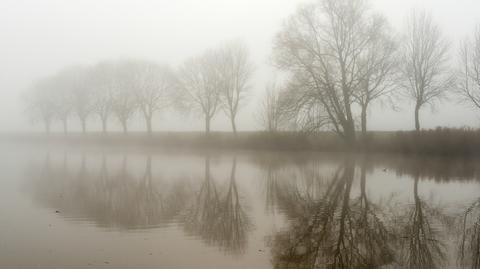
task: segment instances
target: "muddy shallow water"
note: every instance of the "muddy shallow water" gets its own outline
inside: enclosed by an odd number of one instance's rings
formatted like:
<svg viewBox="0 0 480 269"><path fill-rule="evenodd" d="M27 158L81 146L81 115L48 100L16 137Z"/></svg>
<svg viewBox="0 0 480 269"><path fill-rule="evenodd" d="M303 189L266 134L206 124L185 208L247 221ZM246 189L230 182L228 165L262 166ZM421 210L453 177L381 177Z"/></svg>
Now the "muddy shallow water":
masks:
<svg viewBox="0 0 480 269"><path fill-rule="evenodd" d="M266 152L188 152L162 151L148 152L70 148L27 147L18 145L3 145L0 154L0 268L276 268L478 268L480 232L480 161L425 157L373 156L316 153Z"/></svg>

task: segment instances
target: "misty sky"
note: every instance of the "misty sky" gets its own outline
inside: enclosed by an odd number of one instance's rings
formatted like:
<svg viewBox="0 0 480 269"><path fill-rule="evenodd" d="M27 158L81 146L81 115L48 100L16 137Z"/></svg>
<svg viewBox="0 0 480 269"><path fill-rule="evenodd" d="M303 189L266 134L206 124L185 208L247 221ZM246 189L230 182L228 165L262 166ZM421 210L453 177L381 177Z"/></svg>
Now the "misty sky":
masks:
<svg viewBox="0 0 480 269"><path fill-rule="evenodd" d="M273 37L281 29L282 21L296 10L297 5L306 1L294 0L151 0L0 0L0 131L21 131L42 129L41 123L31 127L23 111L20 95L34 80L54 73L65 66L73 64L93 64L101 60L125 58L149 59L176 67L186 58L197 55L207 48L211 48L233 39L241 39L248 45L252 59L256 66L249 105L240 112L237 125L239 130L250 130L259 128L254 116L266 83L279 76L269 64ZM430 11L452 43L452 56L457 56L457 43L467 35L471 35L476 24L480 22L480 2L476 0L372 0L373 8L385 14L396 30L400 30L404 23L404 17L413 7L421 7ZM431 128L438 126L460 127L465 125L480 127L480 111L458 104L455 99L438 104L434 112L426 107L421 113L422 127ZM401 109L395 113L389 107L373 106L369 112L369 130L384 130L413 129L413 104L402 100L398 105ZM154 128L158 130L203 130L203 120L190 116L181 116L169 113L155 119ZM229 130L230 126L224 114L220 112L212 124L212 130ZM139 117L132 129L143 129L143 123ZM99 121L91 119L89 128L99 129ZM60 130L60 126L56 124L53 128ZM71 128L79 129L77 124ZM118 125L111 125L119 130Z"/></svg>

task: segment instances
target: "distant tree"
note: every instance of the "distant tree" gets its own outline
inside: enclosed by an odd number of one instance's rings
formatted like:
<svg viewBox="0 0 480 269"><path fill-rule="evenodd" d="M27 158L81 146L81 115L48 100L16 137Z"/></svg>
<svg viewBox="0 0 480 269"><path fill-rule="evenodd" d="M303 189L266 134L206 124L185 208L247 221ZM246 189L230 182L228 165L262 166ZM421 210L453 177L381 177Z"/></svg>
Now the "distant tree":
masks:
<svg viewBox="0 0 480 269"><path fill-rule="evenodd" d="M26 111L30 117L31 121L41 120L43 122L46 134L50 134L51 128L51 123L55 116L55 92L52 87L51 80L47 79L42 79L35 82L29 90L23 94L22 98L26 104Z"/></svg>
<svg viewBox="0 0 480 269"><path fill-rule="evenodd" d="M216 114L221 103L221 91L223 86L221 74L218 63L219 59L218 51L208 51L202 55L190 59L185 62L179 71L180 98L179 99L182 107L187 110L192 110L203 114L205 122L205 131L207 135L210 133L210 126L211 120Z"/></svg>
<svg viewBox="0 0 480 269"><path fill-rule="evenodd" d="M243 104L247 93L250 87L249 83L253 73L253 65L250 61L247 47L243 43L237 42L231 42L220 49L220 69L224 82L223 80L224 85L221 94L223 107L230 120L234 134L236 134L237 130L235 120L239 110Z"/></svg>
<svg viewBox="0 0 480 269"><path fill-rule="evenodd" d="M475 107L480 109L480 26L478 26L474 34L473 41L468 39L465 40L460 50L461 59L462 67L460 70L459 83L459 93L463 101L474 106Z"/></svg>
<svg viewBox="0 0 480 269"><path fill-rule="evenodd" d="M140 61L135 63L134 74L134 89L137 105L144 117L146 124L148 134L152 136L152 119L155 113L171 105L172 103L172 93L175 87L174 76L174 72L167 66L160 66L154 63Z"/></svg>
<svg viewBox="0 0 480 269"><path fill-rule="evenodd" d="M259 122L264 129L269 132L275 132L279 130L281 122L282 116L280 97L280 92L275 83L269 83L266 88L259 111L258 110L257 117Z"/></svg>
<svg viewBox="0 0 480 269"><path fill-rule="evenodd" d="M448 42L444 39L438 26L432 20L431 16L424 12L413 11L409 18L402 46L402 62L401 66L402 84L405 90L406 95L415 102L415 128L418 132L420 128L419 111L426 104L433 105L436 101L445 96L446 92L453 88L455 82L454 77L449 68L449 59L448 54L449 46Z"/></svg>
<svg viewBox="0 0 480 269"><path fill-rule="evenodd" d="M105 134L107 133L107 128L108 120L111 115L113 108L114 95L117 84L115 74L116 66L111 62L103 62L94 66L90 71L91 85L93 93L93 113L97 115L100 119L102 123L102 133Z"/></svg>
<svg viewBox="0 0 480 269"><path fill-rule="evenodd" d="M83 134L86 134L86 125L88 117L90 116L93 110L94 100L92 95L93 93L90 86L89 76L88 69L84 67L78 66L72 66L74 67L69 67L61 71L57 75L62 82L61 84L64 91L71 96L72 104L71 102L73 112L78 118L80 122Z"/></svg>
<svg viewBox="0 0 480 269"><path fill-rule="evenodd" d="M65 136L68 132L68 119L72 116L73 104L73 97L71 91L68 84L69 82L64 79L66 78L58 74L48 79L51 81L51 90L53 91L54 105L55 118L62 122L63 129Z"/></svg>
<svg viewBox="0 0 480 269"><path fill-rule="evenodd" d="M123 134L127 134L128 130L128 123L131 118L134 114L137 108L137 104L135 95L134 91L135 87L134 82L134 73L135 63L132 61L125 61L116 63L117 65L115 72L115 77L116 85L112 100L113 103L112 110L114 114L122 125Z"/></svg>

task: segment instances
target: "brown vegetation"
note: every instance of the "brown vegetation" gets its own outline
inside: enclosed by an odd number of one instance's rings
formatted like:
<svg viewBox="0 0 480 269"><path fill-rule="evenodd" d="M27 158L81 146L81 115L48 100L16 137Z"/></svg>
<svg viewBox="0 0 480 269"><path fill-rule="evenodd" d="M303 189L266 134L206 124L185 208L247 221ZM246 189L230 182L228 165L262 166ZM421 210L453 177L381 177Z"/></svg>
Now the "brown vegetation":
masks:
<svg viewBox="0 0 480 269"><path fill-rule="evenodd" d="M24 134L4 135L0 139L4 141L17 141L26 143L80 145L101 146L142 147L152 149L159 148L206 149L278 150L307 151L340 152L350 151L355 152L390 153L449 156L451 155L468 157L480 155L480 130L468 129L458 129L438 128L433 130L386 132L368 132L366 137L352 149L347 146L342 139L331 132L320 132L312 134L293 132L240 132L236 135L229 132L212 132L208 136L200 132L157 132L149 136L146 132L132 133L128 136L112 133L106 136L99 133L94 133L86 135L73 134L69 136L59 135Z"/></svg>

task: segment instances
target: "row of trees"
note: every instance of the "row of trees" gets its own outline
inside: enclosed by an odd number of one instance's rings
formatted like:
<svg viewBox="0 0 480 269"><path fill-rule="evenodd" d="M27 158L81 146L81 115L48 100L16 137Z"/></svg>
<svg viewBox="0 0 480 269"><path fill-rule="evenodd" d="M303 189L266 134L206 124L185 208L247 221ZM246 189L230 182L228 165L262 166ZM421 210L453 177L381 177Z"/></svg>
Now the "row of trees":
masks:
<svg viewBox="0 0 480 269"><path fill-rule="evenodd" d="M84 134L87 130L87 120L93 116L101 120L103 133L107 133L107 123L113 116L121 125L124 133L128 132L128 123L136 113L141 114L145 121L148 134L152 135L152 118L158 113L170 107L174 107L205 116L206 133L210 132L210 121L222 108L229 118L234 132L236 133L236 117L244 101L253 71L253 65L249 60L247 48L240 42L231 42L222 47L208 51L201 55L188 60L176 71L167 66L148 61L134 60L110 61L102 62L90 67L69 67L52 76L37 81L25 95L27 110L33 120L42 120L48 134L53 120L62 121L64 132L68 133L68 120L75 116L80 122Z"/></svg>
<svg viewBox="0 0 480 269"><path fill-rule="evenodd" d="M403 33L397 34L393 31L385 17L372 11L366 0L322 0L302 7L284 24L283 29L276 35L273 57L276 66L287 73L288 79L276 92L267 94L262 108L265 122L274 129L283 125L287 126L293 123L295 127L305 131L313 131L321 129L331 129L351 145L356 142L356 130L360 129L363 135L367 132L367 112L371 104L378 101L393 101L399 98L406 98L414 102L415 129L420 130L420 110L427 105L433 105L439 100L452 93L460 95L462 99L480 108L480 30L477 30L473 41L464 41L461 51L462 68L452 68L455 64L455 59L449 55L450 44L428 13L414 11L407 20L407 24Z"/></svg>
<svg viewBox="0 0 480 269"><path fill-rule="evenodd" d="M384 16L373 12L367 0L320 0L302 7L286 21L275 39L273 53L274 65L285 73L285 83L269 84L258 114L261 125L271 132L282 128L293 128L304 131L332 130L345 140L348 145L355 145L359 128L364 138L367 131L367 113L372 103L387 100L393 101L403 97L414 102L415 129L420 130L420 110L426 106L434 104L451 93L456 93L463 100L480 108L480 29L475 34L473 40L463 41L460 52L460 66L450 54L450 44L428 13L413 11L402 34L395 33ZM94 114L101 118L104 133L110 116L115 116L127 133L127 123L134 113L139 112L144 116L148 132L152 133L152 119L155 113L172 105L204 117L206 133L210 132L210 121L222 109L230 120L233 132L237 133L235 120L248 92L253 71L246 47L237 41L209 51L188 60L175 71L167 67L144 61L103 62L89 68L73 67L36 83L27 99L31 115L42 117L48 132L51 120L56 119L62 121L66 133L68 120L73 114L78 117L85 133L87 118Z"/></svg>

